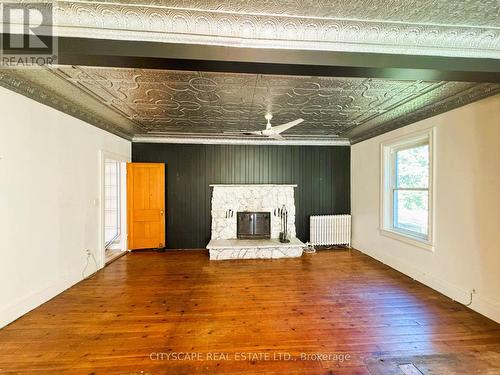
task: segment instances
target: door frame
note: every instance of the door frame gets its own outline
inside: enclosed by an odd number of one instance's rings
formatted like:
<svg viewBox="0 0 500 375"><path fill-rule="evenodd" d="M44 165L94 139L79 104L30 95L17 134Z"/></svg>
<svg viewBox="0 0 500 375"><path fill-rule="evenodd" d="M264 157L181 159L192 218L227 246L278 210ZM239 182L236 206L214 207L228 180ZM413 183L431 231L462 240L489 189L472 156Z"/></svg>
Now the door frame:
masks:
<svg viewBox="0 0 500 375"><path fill-rule="evenodd" d="M100 155L99 159L100 167L100 184L99 188L100 194L99 204L100 210L99 221L99 247L98 260L99 269L102 269L105 265L105 247L104 245L105 221L105 161L107 158L126 163L131 163L131 158L132 157L104 150L100 150ZM121 186L122 190L121 203L121 211L125 216L123 221L122 219L122 232L125 236L125 250L128 250L127 213L127 201L126 190L127 182L126 165L121 176ZM124 185L125 189L123 190Z"/></svg>

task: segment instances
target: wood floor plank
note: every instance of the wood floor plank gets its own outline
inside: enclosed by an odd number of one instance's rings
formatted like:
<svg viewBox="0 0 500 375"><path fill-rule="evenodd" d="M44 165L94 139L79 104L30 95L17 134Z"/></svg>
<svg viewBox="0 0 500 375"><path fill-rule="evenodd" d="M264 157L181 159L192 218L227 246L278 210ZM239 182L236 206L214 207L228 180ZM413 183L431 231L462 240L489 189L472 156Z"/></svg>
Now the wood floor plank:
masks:
<svg viewBox="0 0 500 375"><path fill-rule="evenodd" d="M401 374L412 369L410 364L420 371L472 371L476 374L500 374L495 362L500 356L500 325L356 251L322 251L295 259L226 261L210 262L205 250L194 251L142 252L129 254L117 260L101 271L0 330L0 373L43 374L292 374ZM172 358L183 353L197 354L197 358Z"/></svg>

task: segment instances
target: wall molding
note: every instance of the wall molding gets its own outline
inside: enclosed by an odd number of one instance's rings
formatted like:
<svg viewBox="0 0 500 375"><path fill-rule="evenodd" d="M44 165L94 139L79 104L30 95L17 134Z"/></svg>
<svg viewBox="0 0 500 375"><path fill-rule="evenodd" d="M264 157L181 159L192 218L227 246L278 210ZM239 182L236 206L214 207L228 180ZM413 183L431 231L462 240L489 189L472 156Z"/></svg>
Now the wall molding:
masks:
<svg viewBox="0 0 500 375"><path fill-rule="evenodd" d="M135 136L132 140L133 143L145 143L188 144L239 145L260 145L305 146L350 146L350 140L342 138L332 139L309 139L311 140L289 139L283 141L263 139L233 139L209 137L161 137L139 136Z"/></svg>

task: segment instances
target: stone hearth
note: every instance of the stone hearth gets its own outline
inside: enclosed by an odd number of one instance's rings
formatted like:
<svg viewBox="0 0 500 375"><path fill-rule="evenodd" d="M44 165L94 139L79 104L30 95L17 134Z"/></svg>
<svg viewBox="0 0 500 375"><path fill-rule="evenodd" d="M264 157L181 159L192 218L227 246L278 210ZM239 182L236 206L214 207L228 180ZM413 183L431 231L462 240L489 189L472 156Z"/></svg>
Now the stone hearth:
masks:
<svg viewBox="0 0 500 375"><path fill-rule="evenodd" d="M207 247L210 254L210 260L248 259L272 259L296 257L301 257L305 244L296 238L292 238L289 243L281 243L276 239L254 240L240 240L236 239L230 240L211 240Z"/></svg>

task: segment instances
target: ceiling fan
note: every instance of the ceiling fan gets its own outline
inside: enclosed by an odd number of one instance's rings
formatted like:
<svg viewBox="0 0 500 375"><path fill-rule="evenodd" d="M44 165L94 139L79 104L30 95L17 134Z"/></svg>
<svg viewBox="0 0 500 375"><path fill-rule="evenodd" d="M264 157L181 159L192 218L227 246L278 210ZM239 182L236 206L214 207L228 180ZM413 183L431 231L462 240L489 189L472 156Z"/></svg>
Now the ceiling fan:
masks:
<svg viewBox="0 0 500 375"><path fill-rule="evenodd" d="M236 132L223 132L229 135L229 133L234 134L241 134L249 136L256 135L262 136L266 136L273 139L282 141L287 140L281 136L281 133L303 122L305 120L301 118L281 125L275 126L271 126L270 122L272 118L272 114L269 113L264 116L267 121L266 127L264 130L256 131L247 131L247 130Z"/></svg>

